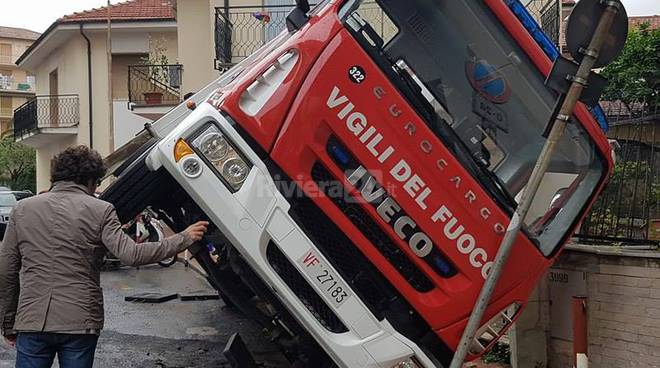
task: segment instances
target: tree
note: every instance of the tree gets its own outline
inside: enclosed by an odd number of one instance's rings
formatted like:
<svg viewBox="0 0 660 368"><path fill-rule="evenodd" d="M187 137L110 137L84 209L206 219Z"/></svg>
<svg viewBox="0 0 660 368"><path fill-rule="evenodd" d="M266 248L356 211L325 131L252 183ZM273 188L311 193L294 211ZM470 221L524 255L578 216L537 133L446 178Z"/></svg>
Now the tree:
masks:
<svg viewBox="0 0 660 368"><path fill-rule="evenodd" d="M34 192L36 190L35 175L36 154L34 149L15 142L11 136L0 140L0 173L5 179L9 181L11 187L15 190L23 190L28 189Z"/></svg>
<svg viewBox="0 0 660 368"><path fill-rule="evenodd" d="M631 29L623 51L615 60L602 71L602 75L609 79L609 85L604 94L603 99L613 101L620 100L630 108L633 103L644 103L649 107L657 107L660 103L660 29L650 29L649 24L644 24L638 28Z"/></svg>

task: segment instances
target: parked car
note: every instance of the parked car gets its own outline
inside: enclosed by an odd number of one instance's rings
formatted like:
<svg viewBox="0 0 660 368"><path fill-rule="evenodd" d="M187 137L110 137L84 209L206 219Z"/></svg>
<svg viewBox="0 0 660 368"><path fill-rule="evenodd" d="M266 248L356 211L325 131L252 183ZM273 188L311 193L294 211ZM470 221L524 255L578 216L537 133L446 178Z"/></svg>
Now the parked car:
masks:
<svg viewBox="0 0 660 368"><path fill-rule="evenodd" d="M10 218L10 214L13 209L16 205L17 201L17 197L11 192L0 192L0 237L4 238L5 231Z"/></svg>
<svg viewBox="0 0 660 368"><path fill-rule="evenodd" d="M23 191L13 191L11 192L15 197L17 201L19 201L23 199L31 197L34 195L31 191L27 190Z"/></svg>

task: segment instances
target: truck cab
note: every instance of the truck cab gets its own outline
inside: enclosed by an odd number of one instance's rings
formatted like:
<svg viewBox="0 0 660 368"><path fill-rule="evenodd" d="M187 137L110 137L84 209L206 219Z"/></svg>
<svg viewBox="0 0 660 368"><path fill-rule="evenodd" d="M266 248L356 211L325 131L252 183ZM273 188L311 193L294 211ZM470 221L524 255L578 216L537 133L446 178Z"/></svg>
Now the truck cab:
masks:
<svg viewBox="0 0 660 368"><path fill-rule="evenodd" d="M158 209L176 230L200 218L211 220L212 232L193 253L224 300L261 324L290 360L306 366L374 367L440 367L448 365L539 154L556 109L558 95L544 84L553 62L512 10L512 1L336 0L321 2L309 11L298 6L288 18L289 29L195 95L193 104L182 105L152 127L152 137L115 172L117 179L101 197L115 204L121 219L128 219L147 206ZM491 347L519 315L535 285L560 252L603 187L613 167L608 141L585 105L579 105L560 142L470 350L473 359Z"/></svg>

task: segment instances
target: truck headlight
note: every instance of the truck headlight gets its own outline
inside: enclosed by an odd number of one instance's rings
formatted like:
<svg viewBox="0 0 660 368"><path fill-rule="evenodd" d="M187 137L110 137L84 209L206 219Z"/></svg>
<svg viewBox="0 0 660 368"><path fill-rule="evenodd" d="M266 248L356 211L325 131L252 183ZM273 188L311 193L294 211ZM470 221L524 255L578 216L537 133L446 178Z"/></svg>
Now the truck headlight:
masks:
<svg viewBox="0 0 660 368"><path fill-rule="evenodd" d="M398 363L394 366L391 368L422 368L422 367L414 358L410 358L405 360Z"/></svg>
<svg viewBox="0 0 660 368"><path fill-rule="evenodd" d="M246 180L252 166L234 146L223 132L214 124L207 124L202 130L192 141L192 145L197 152L210 164L216 173L228 187L232 191L238 191Z"/></svg>

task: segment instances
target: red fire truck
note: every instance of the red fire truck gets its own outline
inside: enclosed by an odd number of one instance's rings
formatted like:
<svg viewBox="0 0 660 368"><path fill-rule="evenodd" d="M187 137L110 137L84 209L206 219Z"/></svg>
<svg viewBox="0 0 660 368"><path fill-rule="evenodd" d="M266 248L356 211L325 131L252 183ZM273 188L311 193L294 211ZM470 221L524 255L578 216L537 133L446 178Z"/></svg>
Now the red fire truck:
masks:
<svg viewBox="0 0 660 368"><path fill-rule="evenodd" d="M118 179L102 196L115 204L121 219L127 220L149 205L177 230L203 217L214 224L208 238L194 250L195 256L225 301L262 325L290 360L302 366L381 367L446 367L452 357L503 236L541 150L559 96L543 84L552 66L549 43L540 38L520 4L512 0L448 1L425 0L329 0L309 10L301 1L288 17L286 31L149 128L144 144L114 172ZM561 250L604 185L613 167L608 141L586 106L579 104L557 148L470 351L472 359L490 348L518 316L533 288Z"/></svg>

